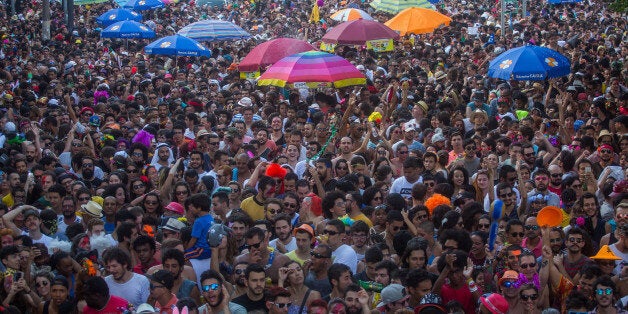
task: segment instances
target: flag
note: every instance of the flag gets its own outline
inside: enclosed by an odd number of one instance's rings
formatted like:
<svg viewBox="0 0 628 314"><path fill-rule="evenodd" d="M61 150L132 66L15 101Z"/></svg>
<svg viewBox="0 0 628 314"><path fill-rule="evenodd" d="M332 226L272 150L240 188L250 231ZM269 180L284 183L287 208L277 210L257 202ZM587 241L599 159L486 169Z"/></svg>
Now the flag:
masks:
<svg viewBox="0 0 628 314"><path fill-rule="evenodd" d="M312 23L316 23L320 20L320 16L319 7L317 3L314 3L314 4L310 17L309 22Z"/></svg>

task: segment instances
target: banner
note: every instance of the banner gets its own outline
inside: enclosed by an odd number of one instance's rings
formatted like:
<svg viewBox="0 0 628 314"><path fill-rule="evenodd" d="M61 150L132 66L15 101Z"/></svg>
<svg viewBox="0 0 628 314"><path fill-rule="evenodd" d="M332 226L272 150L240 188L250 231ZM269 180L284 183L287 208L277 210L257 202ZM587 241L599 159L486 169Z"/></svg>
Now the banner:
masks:
<svg viewBox="0 0 628 314"><path fill-rule="evenodd" d="M393 39L377 39L379 40L375 40L367 41L366 43L367 49L372 50L375 52L383 52L392 51L394 50Z"/></svg>
<svg viewBox="0 0 628 314"><path fill-rule="evenodd" d="M328 52L333 53L337 45L338 44L330 43L326 43L321 41L320 50Z"/></svg>
<svg viewBox="0 0 628 314"><path fill-rule="evenodd" d="M253 72L240 72L240 79L249 79L253 80L257 79L260 75L260 70Z"/></svg>

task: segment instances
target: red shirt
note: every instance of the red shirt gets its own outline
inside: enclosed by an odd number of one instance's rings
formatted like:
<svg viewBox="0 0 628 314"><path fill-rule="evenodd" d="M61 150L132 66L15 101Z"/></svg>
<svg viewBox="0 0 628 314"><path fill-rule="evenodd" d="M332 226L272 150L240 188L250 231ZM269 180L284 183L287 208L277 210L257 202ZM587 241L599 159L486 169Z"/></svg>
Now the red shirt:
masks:
<svg viewBox="0 0 628 314"><path fill-rule="evenodd" d="M161 264L155 259L153 259L146 269L144 268L141 263L140 263L133 267L132 271L138 274L144 275L145 273L146 275L146 271L152 267Z"/></svg>
<svg viewBox="0 0 628 314"><path fill-rule="evenodd" d="M128 301L122 298L115 296L111 295L109 300L106 306L101 310L97 310L93 309L88 306L85 306L83 312L85 314L117 314L121 313L130 306Z"/></svg>
<svg viewBox="0 0 628 314"><path fill-rule="evenodd" d="M446 304L450 301L455 300L461 304L465 310L465 314L471 314L475 313L475 306L472 294L466 284L459 289L455 289L451 288L448 284L444 284L441 289L441 295L443 300L443 304Z"/></svg>

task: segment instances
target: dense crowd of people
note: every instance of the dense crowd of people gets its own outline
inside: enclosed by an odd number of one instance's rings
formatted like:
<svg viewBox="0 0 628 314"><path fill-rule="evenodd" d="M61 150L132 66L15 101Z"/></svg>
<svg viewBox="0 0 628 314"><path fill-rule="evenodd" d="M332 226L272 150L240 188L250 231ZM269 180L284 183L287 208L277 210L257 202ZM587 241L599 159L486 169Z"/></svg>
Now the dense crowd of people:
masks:
<svg viewBox="0 0 628 314"><path fill-rule="evenodd" d="M42 38L43 5L40 1L3 1L0 15L0 257L2 313L235 313L343 314L392 313L627 313L628 305L628 198L627 15L609 10L606 2L587 0L577 3L552 5L543 0L528 1L526 15L518 5L509 5L503 30L495 1L441 1L434 6L454 21L428 34L402 37L392 51L377 53L358 46L337 46L335 53L350 61L368 78L365 86L311 89L259 87L254 79L241 79L236 65L254 46L273 38L292 36L319 46L321 37L337 23L328 16L345 7L362 8L382 23L393 15L374 11L366 1L318 1L320 21L311 20L312 1L228 1L224 6L214 7L180 0L155 10L143 11L144 21L160 37L171 35L189 23L205 19L228 19L251 33L250 40L208 42L211 58L154 56L143 53L148 40L102 39L95 17L118 5L112 2L75 6L72 27L60 2L51 2L51 39ZM533 82L494 79L487 76L488 62L505 50L524 45L540 45L559 51L571 60L571 73L566 77Z"/></svg>

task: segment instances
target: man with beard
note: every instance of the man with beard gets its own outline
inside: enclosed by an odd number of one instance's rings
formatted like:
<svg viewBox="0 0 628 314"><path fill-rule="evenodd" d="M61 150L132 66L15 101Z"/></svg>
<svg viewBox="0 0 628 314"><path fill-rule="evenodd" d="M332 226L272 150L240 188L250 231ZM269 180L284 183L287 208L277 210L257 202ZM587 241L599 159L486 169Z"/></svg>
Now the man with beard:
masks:
<svg viewBox="0 0 628 314"><path fill-rule="evenodd" d="M620 314L627 313L627 311L613 305L614 300L614 296L618 290L616 285L609 276L604 276L597 279L593 287L595 292L595 298L597 302L597 306L593 309L592 313L605 314Z"/></svg>
<svg viewBox="0 0 628 314"><path fill-rule="evenodd" d="M25 150L25 157L27 162L27 166L29 170L30 169L34 166L35 166L37 162L41 157L41 153L37 153L42 151L36 147L36 144L30 143L28 144L27 144L24 150ZM39 135L39 134L38 130L35 130L38 132L34 132L36 139ZM39 142L37 138L35 143Z"/></svg>
<svg viewBox="0 0 628 314"><path fill-rule="evenodd" d="M48 246L53 240L52 238L42 233L40 228L41 222L38 209L32 206L24 205L16 208L3 215L2 218L6 227L10 229L17 235L28 235L33 241L33 243L42 243ZM24 221L24 225L27 231L24 231L17 227L13 220L20 214L22 214Z"/></svg>
<svg viewBox="0 0 628 314"><path fill-rule="evenodd" d="M553 193L548 190L549 180L550 174L548 170L541 168L535 171L532 176L536 186L533 190L529 192L527 196L529 204L532 200L534 196L538 198L539 194L544 198L548 199L547 204L549 206L553 206L560 207L560 198L557 194Z"/></svg>
<svg viewBox="0 0 628 314"><path fill-rule="evenodd" d="M249 264L245 271L245 283L247 287L246 293L232 300L232 302L245 308L247 312L259 310L266 313L266 303L264 299L264 292L266 285L266 274L263 267L257 264ZM201 280L202 284L205 285L206 280ZM214 300L218 301L217 295ZM278 273L276 269L274 273ZM211 297L208 301L212 301ZM203 292L205 296L205 291L203 291Z"/></svg>
<svg viewBox="0 0 628 314"><path fill-rule="evenodd" d="M131 267L131 258L129 254L120 248L117 247L106 250L103 256L103 260L106 266L107 272L109 275L105 277L105 281L112 295L126 298L132 304L136 307L146 302L150 293L150 281L144 276L130 271Z"/></svg>
<svg viewBox="0 0 628 314"><path fill-rule="evenodd" d="M236 239L237 253L238 254L244 249L246 244L245 239L245 235L254 222L246 213L240 212L235 212L229 216L227 220L228 226L232 229L234 238Z"/></svg>
<svg viewBox="0 0 628 314"><path fill-rule="evenodd" d="M355 156L356 156L353 152L353 141L351 137L345 136L347 137L342 137L340 141L339 152L338 157L334 158L332 162L335 168L335 166L336 162L341 159L348 160L346 161L350 160Z"/></svg>
<svg viewBox="0 0 628 314"><path fill-rule="evenodd" d="M392 147L394 151L397 151L397 148L400 143L405 143L410 151L425 151L424 146L420 142L415 139L417 132L419 128L418 124L416 124L410 121L411 122L406 122L403 126L403 139L395 143L394 143Z"/></svg>
<svg viewBox="0 0 628 314"><path fill-rule="evenodd" d="M99 187L102 181L96 174L96 169L93 158L85 155L79 158L73 158L73 168L77 171L77 173L84 183L89 187ZM102 170L98 169L98 170L102 176Z"/></svg>
<svg viewBox="0 0 628 314"><path fill-rule="evenodd" d="M275 196L275 181L271 177L265 176L261 176L258 183L258 192L257 194L243 200L240 206L253 220L264 219L264 205L267 199Z"/></svg>
<svg viewBox="0 0 628 314"><path fill-rule="evenodd" d="M285 254L286 253L295 250L297 247L297 243L296 239L293 235L292 231L292 227L290 217L283 213L276 216L274 220L274 230L277 237L271 241L270 241L269 245L280 252Z"/></svg>
<svg viewBox="0 0 628 314"><path fill-rule="evenodd" d="M525 221L524 227L526 236L522 242L522 246L527 249L534 254L535 258L541 257L542 253L542 249L543 243L542 239L540 235L541 233L536 217L530 215Z"/></svg>
<svg viewBox="0 0 628 314"><path fill-rule="evenodd" d="M568 275L566 279L572 280L583 266L593 261L582 253L588 239L588 235L585 230L577 227L572 227L567 233L565 237L566 238L565 245L567 249L565 254L560 254L562 257L562 265L560 264L556 265L561 272L562 273Z"/></svg>
<svg viewBox="0 0 628 314"><path fill-rule="evenodd" d="M299 179L303 179L305 172L306 174L307 166L311 163L310 159L321 150L321 144L316 141L311 141L307 143L307 147L305 155L305 159L300 161L295 165L295 169L294 173L297 173Z"/></svg>
<svg viewBox="0 0 628 314"><path fill-rule="evenodd" d="M346 236L344 223L338 219L334 219L327 222L323 234L327 236L327 244L332 248L333 252L332 254L334 262L343 264L349 267L352 274L356 273L358 260L357 255L351 246L345 244L345 240ZM341 293L344 290L340 290Z"/></svg>
<svg viewBox="0 0 628 314"><path fill-rule="evenodd" d="M333 177L331 170L332 166L331 160L324 158L318 158L315 164L316 169L310 169L310 173L314 179L316 185L314 188L314 192L318 195L322 195L325 193L319 192L318 181L326 192L333 191L336 187L336 181Z"/></svg>
<svg viewBox="0 0 628 314"><path fill-rule="evenodd" d="M619 166L614 160L614 149L611 145L607 144L602 144L598 147L597 151L599 158L599 162L592 165L594 175L595 174L600 174L606 167L611 166Z"/></svg>
<svg viewBox="0 0 628 314"><path fill-rule="evenodd" d="M187 167L188 170L193 170L197 173L199 178L201 178L210 174L207 172L205 172L204 168L204 164L203 153L197 150L195 150L189 153L189 161Z"/></svg>
<svg viewBox="0 0 628 314"><path fill-rule="evenodd" d="M238 297L246 293L246 282L245 271L249 264L246 262L238 262L234 267L233 277L231 281L229 281L233 283L235 290L233 297L234 298Z"/></svg>
<svg viewBox="0 0 628 314"><path fill-rule="evenodd" d="M224 281L221 275L217 272L213 270L207 270L201 274L201 285L203 292L204 304L198 308L198 313L220 313L245 314L247 310L242 306L236 303L230 301L229 291L224 284Z"/></svg>
<svg viewBox="0 0 628 314"><path fill-rule="evenodd" d="M268 236L266 238L266 233L270 231L265 231L258 227L253 227L245 234L246 244L250 252L241 255L236 258L236 262L244 261L253 264L260 265L266 272L274 284L278 282L278 273L279 267L281 267L290 260L288 257L276 251L269 250Z"/></svg>
<svg viewBox="0 0 628 314"><path fill-rule="evenodd" d="M535 152L533 147L530 143L524 142L521 146L521 154L519 159L531 169L535 169L535 165L536 157Z"/></svg>
<svg viewBox="0 0 628 314"><path fill-rule="evenodd" d="M156 171L159 171L163 167L169 167L174 158L169 145L165 143L160 143L156 148L156 153L153 157L151 165L155 167Z"/></svg>
<svg viewBox="0 0 628 314"><path fill-rule="evenodd" d="M332 291L332 287L327 276L327 271L332 262L332 250L327 244L320 244L311 250L311 259L304 262L303 266L306 276L304 284L311 289L319 292L324 297L328 296Z"/></svg>
<svg viewBox="0 0 628 314"><path fill-rule="evenodd" d="M561 188L563 173L562 168L557 165L553 164L548 167L548 170L550 174L550 181L548 186L548 190L553 193L557 194L560 197L562 191Z"/></svg>
<svg viewBox="0 0 628 314"><path fill-rule="evenodd" d="M347 305L347 314L366 314L370 313L370 309L368 304L369 296L367 292L362 288L355 284L350 284L347 288L344 294L344 299Z"/></svg>
<svg viewBox="0 0 628 314"><path fill-rule="evenodd" d="M264 292L265 304L269 314L287 314L289 309L292 305L291 300L291 293L287 289L280 287L272 287Z"/></svg>
<svg viewBox="0 0 628 314"><path fill-rule="evenodd" d="M497 138L495 152L498 156L498 161L501 163L505 161L506 159L510 157L508 153L510 147L512 143L512 141L508 138L504 136L503 136L498 139Z"/></svg>
<svg viewBox="0 0 628 314"><path fill-rule="evenodd" d="M58 233L65 234L67 226L71 225L75 223L81 223L82 219L76 216L75 203L73 196L64 196L61 202L61 213L62 214L58 215L57 226Z"/></svg>
<svg viewBox="0 0 628 314"><path fill-rule="evenodd" d="M227 213L229 210L229 200L227 192L223 191L219 191L214 193L211 198L212 198L211 209L215 216L222 221L227 221Z"/></svg>

